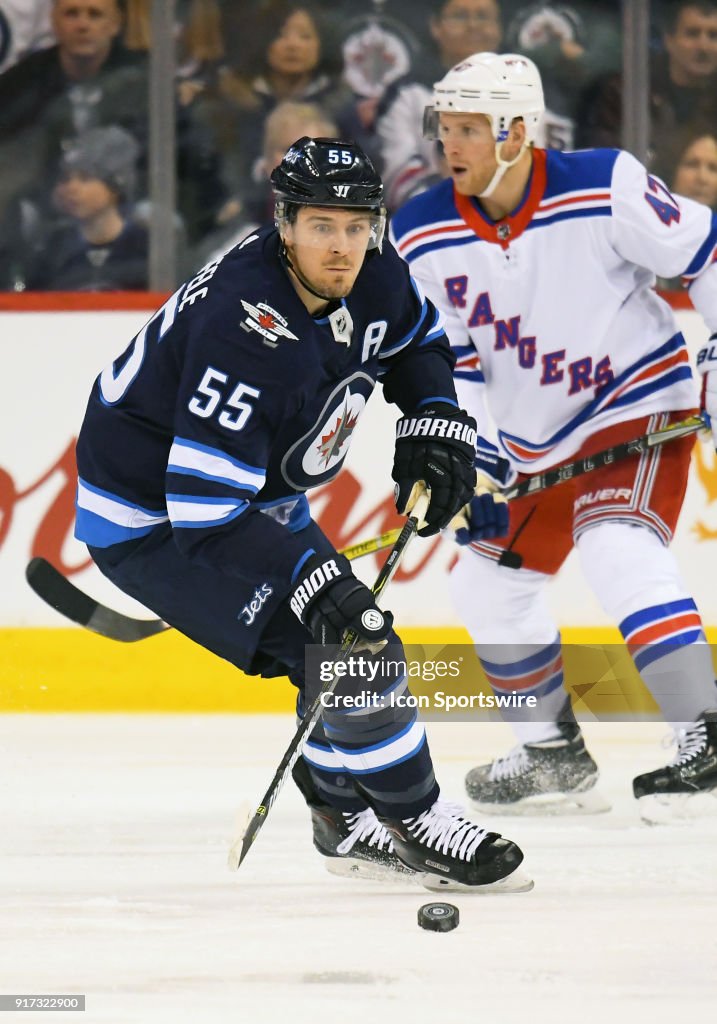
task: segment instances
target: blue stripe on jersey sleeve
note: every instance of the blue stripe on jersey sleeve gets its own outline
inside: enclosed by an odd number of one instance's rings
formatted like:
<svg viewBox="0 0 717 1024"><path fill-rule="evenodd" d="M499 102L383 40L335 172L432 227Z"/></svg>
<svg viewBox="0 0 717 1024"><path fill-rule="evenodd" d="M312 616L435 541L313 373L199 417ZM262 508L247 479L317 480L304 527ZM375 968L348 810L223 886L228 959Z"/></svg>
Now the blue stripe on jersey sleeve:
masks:
<svg viewBox="0 0 717 1024"><path fill-rule="evenodd" d="M462 345L451 344L451 349L458 360L466 356L472 356L477 355L477 350L472 344Z"/></svg>
<svg viewBox="0 0 717 1024"><path fill-rule="evenodd" d="M308 548L302 555L296 564L292 572L291 579L292 584L295 582L302 568L312 555L316 554L315 548Z"/></svg>
<svg viewBox="0 0 717 1024"><path fill-rule="evenodd" d="M612 217L612 208L604 206L600 207L596 207L581 209L560 211L550 216L532 220L527 226L526 230L535 230L561 221L565 221L571 219L580 219L600 217Z"/></svg>
<svg viewBox="0 0 717 1024"><path fill-rule="evenodd" d="M416 407L416 411L431 403L439 403L448 404L457 408L459 403L452 398L438 395L436 396L430 396L421 400Z"/></svg>
<svg viewBox="0 0 717 1024"><path fill-rule="evenodd" d="M440 311L436 310L430 329L421 341L420 340L419 346L425 345L436 339L436 338L445 333L443 325L444 322Z"/></svg>
<svg viewBox="0 0 717 1024"><path fill-rule="evenodd" d="M79 477L78 482L82 488L101 498L105 498L118 505L123 506L128 510L133 511L138 511L147 516L154 517L166 517L166 508L156 509L150 509L138 504L134 501L123 498L116 494L91 484L86 479Z"/></svg>
<svg viewBox="0 0 717 1024"><path fill-rule="evenodd" d="M483 372L477 369L468 371L458 369L454 371L454 378L479 383L485 383L485 378Z"/></svg>
<svg viewBox="0 0 717 1024"><path fill-rule="evenodd" d="M154 530L158 524L151 524L139 528L120 525L109 520L98 514L81 507L77 507L74 534L77 539L91 547L104 548L127 541L144 537Z"/></svg>
<svg viewBox="0 0 717 1024"><path fill-rule="evenodd" d="M436 221L456 218L458 216L453 197L453 181L448 178L414 197L392 215L391 226L395 237L398 241L409 232L426 225L431 225Z"/></svg>
<svg viewBox="0 0 717 1024"><path fill-rule="evenodd" d="M83 478L79 478L77 487L75 535L78 539L91 546L103 547L144 536L161 524L168 521L167 509L150 510L108 491L87 483Z"/></svg>
<svg viewBox="0 0 717 1024"><path fill-rule="evenodd" d="M247 500L238 501L231 499L179 494L167 494L167 502L170 518L173 528L197 529L220 526L232 521L244 512L250 504Z"/></svg>
<svg viewBox="0 0 717 1024"><path fill-rule="evenodd" d="M543 198L547 199L566 192L592 188L609 189L612 183L612 177L616 161L620 153L619 149L600 148L565 152L549 149L546 158L547 183Z"/></svg>
<svg viewBox="0 0 717 1024"><path fill-rule="evenodd" d="M467 245L478 244L487 244L476 235L465 237L449 238L426 243L414 249L403 258L410 264L420 257L430 252L438 251L442 249Z"/></svg>
<svg viewBox="0 0 717 1024"><path fill-rule="evenodd" d="M682 276L694 276L700 273L708 262L710 258L712 251L717 245L717 214L713 214L710 229L704 242L689 265L684 272Z"/></svg>
<svg viewBox="0 0 717 1024"><path fill-rule="evenodd" d="M167 472L190 476L256 493L263 487L266 473L264 469L244 462L219 449L182 437L175 437L169 455Z"/></svg>
<svg viewBox="0 0 717 1024"><path fill-rule="evenodd" d="M423 299L419 317L414 325L403 337L386 348L381 348L379 355L380 360L390 358L409 345L422 326L427 314L428 308L425 298Z"/></svg>
<svg viewBox="0 0 717 1024"><path fill-rule="evenodd" d="M254 485L248 485L226 477L212 475L196 469L169 465L167 471L169 475L188 476L195 480L201 480L216 484L241 490L246 490L255 493L259 489Z"/></svg>

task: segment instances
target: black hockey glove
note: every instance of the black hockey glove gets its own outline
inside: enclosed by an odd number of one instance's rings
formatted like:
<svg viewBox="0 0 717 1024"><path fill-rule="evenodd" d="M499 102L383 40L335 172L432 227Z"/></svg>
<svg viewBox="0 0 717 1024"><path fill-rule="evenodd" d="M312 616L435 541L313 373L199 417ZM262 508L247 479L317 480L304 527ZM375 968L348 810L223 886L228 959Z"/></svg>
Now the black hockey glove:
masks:
<svg viewBox="0 0 717 1024"><path fill-rule="evenodd" d="M456 513L473 498L476 478L474 465L477 428L475 420L465 412L445 403L439 403L421 410L413 416L402 417L397 424L396 444L392 476L396 483L396 505L400 514L410 514L412 504L420 492L415 486L421 480L430 491L430 502L425 519L426 525L417 531L420 536L431 536L445 528Z"/></svg>
<svg viewBox="0 0 717 1024"><path fill-rule="evenodd" d="M370 589L353 575L348 559L338 553L333 555L312 555L302 567L290 597L290 605L294 613L313 635L315 643L323 645L339 645L346 629L354 630L360 637L356 650L367 649L376 651L384 645L393 623L392 613L379 610Z"/></svg>

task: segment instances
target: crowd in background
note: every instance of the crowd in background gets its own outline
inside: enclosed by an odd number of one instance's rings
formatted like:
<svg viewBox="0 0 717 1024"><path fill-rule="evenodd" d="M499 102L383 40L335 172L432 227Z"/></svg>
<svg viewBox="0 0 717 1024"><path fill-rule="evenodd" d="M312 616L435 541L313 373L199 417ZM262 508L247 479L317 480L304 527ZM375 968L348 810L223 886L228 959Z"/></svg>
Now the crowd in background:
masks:
<svg viewBox="0 0 717 1024"><path fill-rule="evenodd" d="M455 63L480 50L526 53L536 61L543 77L547 107L538 145L562 149L622 145L622 41L620 0L570 0L566 3L528 3L517 0L236 0L177 0L175 114L177 189L176 239L180 277L227 249L273 215L268 175L290 143L302 135L339 135L355 139L370 154L385 179L389 212L444 175L439 144L422 139L423 111L434 83ZM0 0L0 291L142 289L148 287L148 107L151 0ZM717 209L717 0L653 0L650 42L650 122L648 167L674 190Z"/></svg>

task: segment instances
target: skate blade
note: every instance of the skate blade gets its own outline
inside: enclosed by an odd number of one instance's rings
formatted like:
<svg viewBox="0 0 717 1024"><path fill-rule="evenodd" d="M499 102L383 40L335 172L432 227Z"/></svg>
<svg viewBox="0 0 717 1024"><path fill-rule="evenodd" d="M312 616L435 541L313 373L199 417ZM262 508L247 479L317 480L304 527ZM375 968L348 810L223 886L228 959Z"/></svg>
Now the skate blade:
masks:
<svg viewBox="0 0 717 1024"><path fill-rule="evenodd" d="M707 817L717 817L717 789L705 792L693 793L653 794L638 798L638 810L641 820L649 825L677 824Z"/></svg>
<svg viewBox="0 0 717 1024"><path fill-rule="evenodd" d="M510 803L500 804L470 800L471 806L480 812L504 816L552 816L585 815L605 813L611 810L611 804L596 787L582 792L539 794Z"/></svg>
<svg viewBox="0 0 717 1024"><path fill-rule="evenodd" d="M520 865L507 876L494 882L481 885L468 885L439 876L428 874L419 875L417 879L422 886L432 892L456 892L469 893L474 895L491 894L499 894L525 892L532 890L535 883Z"/></svg>
<svg viewBox="0 0 717 1024"><path fill-rule="evenodd" d="M243 801L238 808L235 819L235 824L232 841L228 855L227 863L228 869L235 872L238 868L242 845L247 826L253 816L253 812L251 804L247 801Z"/></svg>
<svg viewBox="0 0 717 1024"><path fill-rule="evenodd" d="M334 857L325 859L326 870L336 876L364 880L386 882L408 882L433 892L464 892L474 894L521 892L530 891L534 886L534 881L519 867L509 875L493 883L477 886L470 886L428 873L418 873L409 869L399 870L368 861L346 857Z"/></svg>
<svg viewBox="0 0 717 1024"><path fill-rule="evenodd" d="M392 868L378 863L350 857L326 857L325 862L326 871L338 877L348 877L356 879L387 882L406 881L414 882L417 878L416 873L407 868L403 869Z"/></svg>

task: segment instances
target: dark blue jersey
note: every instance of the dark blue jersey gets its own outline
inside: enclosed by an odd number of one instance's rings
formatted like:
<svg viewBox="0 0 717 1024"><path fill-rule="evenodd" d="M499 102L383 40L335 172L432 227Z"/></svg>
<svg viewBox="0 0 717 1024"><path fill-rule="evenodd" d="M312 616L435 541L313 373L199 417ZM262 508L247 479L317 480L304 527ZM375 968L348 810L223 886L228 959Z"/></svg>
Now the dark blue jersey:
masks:
<svg viewBox="0 0 717 1024"><path fill-rule="evenodd" d="M30 289L61 291L78 291L137 290L146 289L148 281L148 261L149 243L147 229L133 221L126 221L119 235L112 241L105 244L90 244L75 225L63 225L51 234L43 251L28 274L28 285Z"/></svg>
<svg viewBox="0 0 717 1024"><path fill-rule="evenodd" d="M76 536L90 546L104 547L142 537L169 521L179 549L198 562L249 581L261 575L287 591L295 567L307 550L297 533L310 520L304 491L329 481L340 470L357 423L377 380L383 383L385 397L407 414L431 398L456 403L451 369L454 361L437 310L422 294L390 243L366 260L350 295L326 316L313 318L300 300L279 257L279 237L272 228L251 236L217 262L211 263L181 287L149 321L124 352L95 382L77 447L79 478Z"/></svg>

